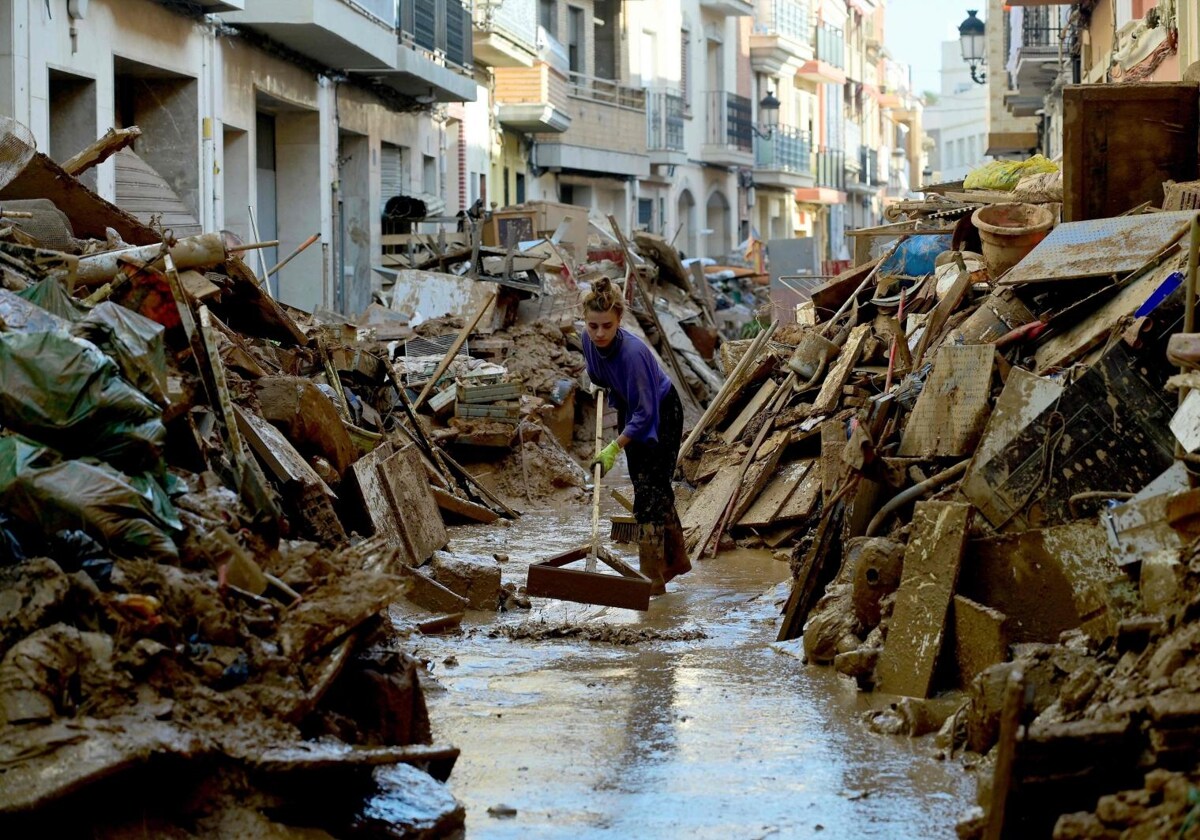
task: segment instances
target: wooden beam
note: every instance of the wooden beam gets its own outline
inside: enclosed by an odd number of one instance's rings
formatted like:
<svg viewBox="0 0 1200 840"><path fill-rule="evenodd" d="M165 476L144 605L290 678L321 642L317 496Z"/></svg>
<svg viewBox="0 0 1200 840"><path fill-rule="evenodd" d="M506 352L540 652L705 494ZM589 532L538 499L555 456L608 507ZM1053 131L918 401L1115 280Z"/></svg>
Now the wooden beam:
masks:
<svg viewBox="0 0 1200 840"><path fill-rule="evenodd" d="M137 125L121 129L111 128L103 135L63 163L61 168L74 177L103 162L117 152L133 143L143 133Z"/></svg>

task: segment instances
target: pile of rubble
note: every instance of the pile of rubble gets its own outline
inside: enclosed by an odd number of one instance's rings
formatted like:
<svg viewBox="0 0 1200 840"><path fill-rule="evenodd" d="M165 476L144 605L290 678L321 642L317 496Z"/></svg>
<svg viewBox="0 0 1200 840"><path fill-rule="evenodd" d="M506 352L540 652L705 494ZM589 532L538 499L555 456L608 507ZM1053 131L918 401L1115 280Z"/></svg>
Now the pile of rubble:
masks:
<svg viewBox="0 0 1200 840"><path fill-rule="evenodd" d="M1126 216L1056 224L1057 205L981 202L963 212L969 193L927 201L913 213L957 211L963 223L944 231L935 216L896 226L884 251L818 288L797 315L809 323L775 325L753 341L729 342L720 349L731 374L684 445L680 467L692 489L682 515L694 561L732 542L787 552L795 579L784 611L779 640L803 638L804 656L813 665L831 665L864 688L907 698L871 718L876 729L921 734L944 726L943 749L985 754L979 812L959 827L972 837L988 823L1049 833L1063 811L1096 809L1097 797L1133 787L1150 768L1194 771L1197 684L1188 663L1200 625L1190 594L1187 552L1198 531L1189 467L1200 444L1197 428L1197 378L1187 262L1193 213L1140 208ZM1064 819L1061 836L1109 836L1087 832L1180 814L1182 778L1148 777L1150 791L1101 800L1094 816Z"/></svg>
<svg viewBox="0 0 1200 840"><path fill-rule="evenodd" d="M462 827L463 810L444 787L458 750L431 742L417 661L405 651L404 635L455 629L466 611L529 608L528 597L501 582L498 560L449 552L447 523L491 522L520 516L514 505L577 495L588 476L570 453L578 438L592 439L586 377L574 324L586 275L634 276L641 294L628 327L644 325L696 414L722 381L688 336L695 334L710 360L717 341L710 301L695 293L682 273L660 285L658 261L679 256L664 246L637 254L616 228L565 252L554 242L438 256L433 265L402 268L388 293L353 320L324 310L307 314L280 304L241 257L254 248L213 233L175 239L103 200L47 157L27 149L0 187L0 619L0 824L18 831L131 826L174 835L264 836L288 826L433 837ZM126 140L107 134L82 166L94 165Z"/></svg>

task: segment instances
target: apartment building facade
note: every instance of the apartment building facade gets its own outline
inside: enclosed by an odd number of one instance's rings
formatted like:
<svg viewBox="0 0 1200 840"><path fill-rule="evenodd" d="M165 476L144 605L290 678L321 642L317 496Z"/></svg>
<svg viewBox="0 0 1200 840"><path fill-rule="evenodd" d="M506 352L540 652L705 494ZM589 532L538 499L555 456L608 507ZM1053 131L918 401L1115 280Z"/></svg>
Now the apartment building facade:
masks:
<svg viewBox="0 0 1200 840"><path fill-rule="evenodd" d="M247 241L279 239L279 246L254 257L262 271L316 232L321 239L271 278L271 290L284 302L308 310L362 311L380 285L379 258L388 202L399 195L419 198L430 215L446 219L477 204L502 206L540 198L582 205L598 219L612 213L627 230L648 229L672 241L687 255L726 259L748 238L816 237L824 261L846 256L845 229L877 222L888 197L902 125L912 125L911 96L888 82L882 0L198 0L13 0L0 4L0 112L29 126L41 150L62 161L114 126L139 125L145 132L132 147L83 176L103 197L178 234L227 229ZM773 114L760 106L775 99Z"/></svg>
<svg viewBox="0 0 1200 840"><path fill-rule="evenodd" d="M456 187L455 124L447 105L478 99L478 85L472 75L470 11L457 0L207 0L185 3L148 0L11 0L0 5L0 112L30 127L40 150L62 161L114 126L138 125L144 130L129 154L115 156L84 177L101 195L146 219L169 224L177 235L204 230L230 230L246 241L279 239L279 246L261 255L268 265L316 232L322 238L272 278L272 290L285 302L309 310L322 307L357 313L367 305L374 286L383 206L395 191L428 195L432 203Z"/></svg>

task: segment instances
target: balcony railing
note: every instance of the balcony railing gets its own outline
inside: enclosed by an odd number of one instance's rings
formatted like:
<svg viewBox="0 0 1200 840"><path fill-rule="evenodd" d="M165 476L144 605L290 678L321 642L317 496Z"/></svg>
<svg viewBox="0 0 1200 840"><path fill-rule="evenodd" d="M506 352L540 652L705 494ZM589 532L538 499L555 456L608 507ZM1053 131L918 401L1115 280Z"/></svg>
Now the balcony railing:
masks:
<svg viewBox="0 0 1200 840"><path fill-rule="evenodd" d="M752 104L749 98L722 91L710 91L705 93L705 145L720 146L747 152L753 150L753 138Z"/></svg>
<svg viewBox="0 0 1200 840"><path fill-rule="evenodd" d="M859 151L859 161L860 167L857 180L859 184L870 185L880 185L886 182L886 175L881 175L879 168L879 155L876 149L860 146Z"/></svg>
<svg viewBox="0 0 1200 840"><path fill-rule="evenodd" d="M397 0L351 0L351 4L359 7L375 18L389 26L393 26L397 18Z"/></svg>
<svg viewBox="0 0 1200 840"><path fill-rule="evenodd" d="M810 24L809 5L806 0L758 0L756 14L755 33L782 35L798 42L807 43L810 37Z"/></svg>
<svg viewBox="0 0 1200 840"><path fill-rule="evenodd" d="M500 2L476 2L474 14L474 23L479 29L489 32L498 32L507 36L514 41L532 46L538 44L537 0L504 0ZM384 2L395 2L395 0L384 0Z"/></svg>
<svg viewBox="0 0 1200 840"><path fill-rule="evenodd" d="M684 151L684 129L685 101L678 90L648 90L646 94L647 128L647 150L652 151Z"/></svg>
<svg viewBox="0 0 1200 840"><path fill-rule="evenodd" d="M822 147L816 153L816 164L815 181L818 186L841 190L845 190L845 158L844 151L840 149L830 149Z"/></svg>
<svg viewBox="0 0 1200 840"><path fill-rule="evenodd" d="M429 51L442 53L448 62L464 67L470 67L473 59L471 30L472 16L469 1L465 3L460 0L399 0L397 20L397 27L402 41Z"/></svg>
<svg viewBox="0 0 1200 840"><path fill-rule="evenodd" d="M766 169L806 174L811 172L812 143L809 131L781 125L775 128L769 139L756 138L755 147L756 167Z"/></svg>
<svg viewBox="0 0 1200 840"><path fill-rule="evenodd" d="M1022 21L1021 48L1050 48L1057 49L1060 43L1061 29L1058 9L1049 7L1030 7L1025 9Z"/></svg>
<svg viewBox="0 0 1200 840"><path fill-rule="evenodd" d="M569 96L641 111L646 110L646 90L642 88L634 88L623 85L616 81L601 79L577 73L569 73Z"/></svg>
<svg viewBox="0 0 1200 840"><path fill-rule="evenodd" d="M840 69L845 69L845 49L844 34L841 29L822 23L815 26L815 55L817 59Z"/></svg>

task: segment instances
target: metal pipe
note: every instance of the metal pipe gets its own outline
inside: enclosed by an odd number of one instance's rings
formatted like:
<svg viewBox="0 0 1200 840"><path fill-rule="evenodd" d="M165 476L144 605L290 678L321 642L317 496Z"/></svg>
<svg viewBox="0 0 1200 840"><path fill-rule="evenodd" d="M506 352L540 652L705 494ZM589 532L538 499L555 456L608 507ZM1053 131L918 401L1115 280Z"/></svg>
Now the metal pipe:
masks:
<svg viewBox="0 0 1200 840"><path fill-rule="evenodd" d="M321 235L318 231L307 239L302 243L292 252L273 267L268 270L264 276L264 280L268 279L274 274L280 270L288 263L314 243L320 239Z"/></svg>
<svg viewBox="0 0 1200 840"><path fill-rule="evenodd" d="M947 483L965 472L971 460L967 459L958 464L920 482L900 493L887 502L875 515L867 526L864 536L869 537L875 534L893 512L909 502L913 501Z"/></svg>

